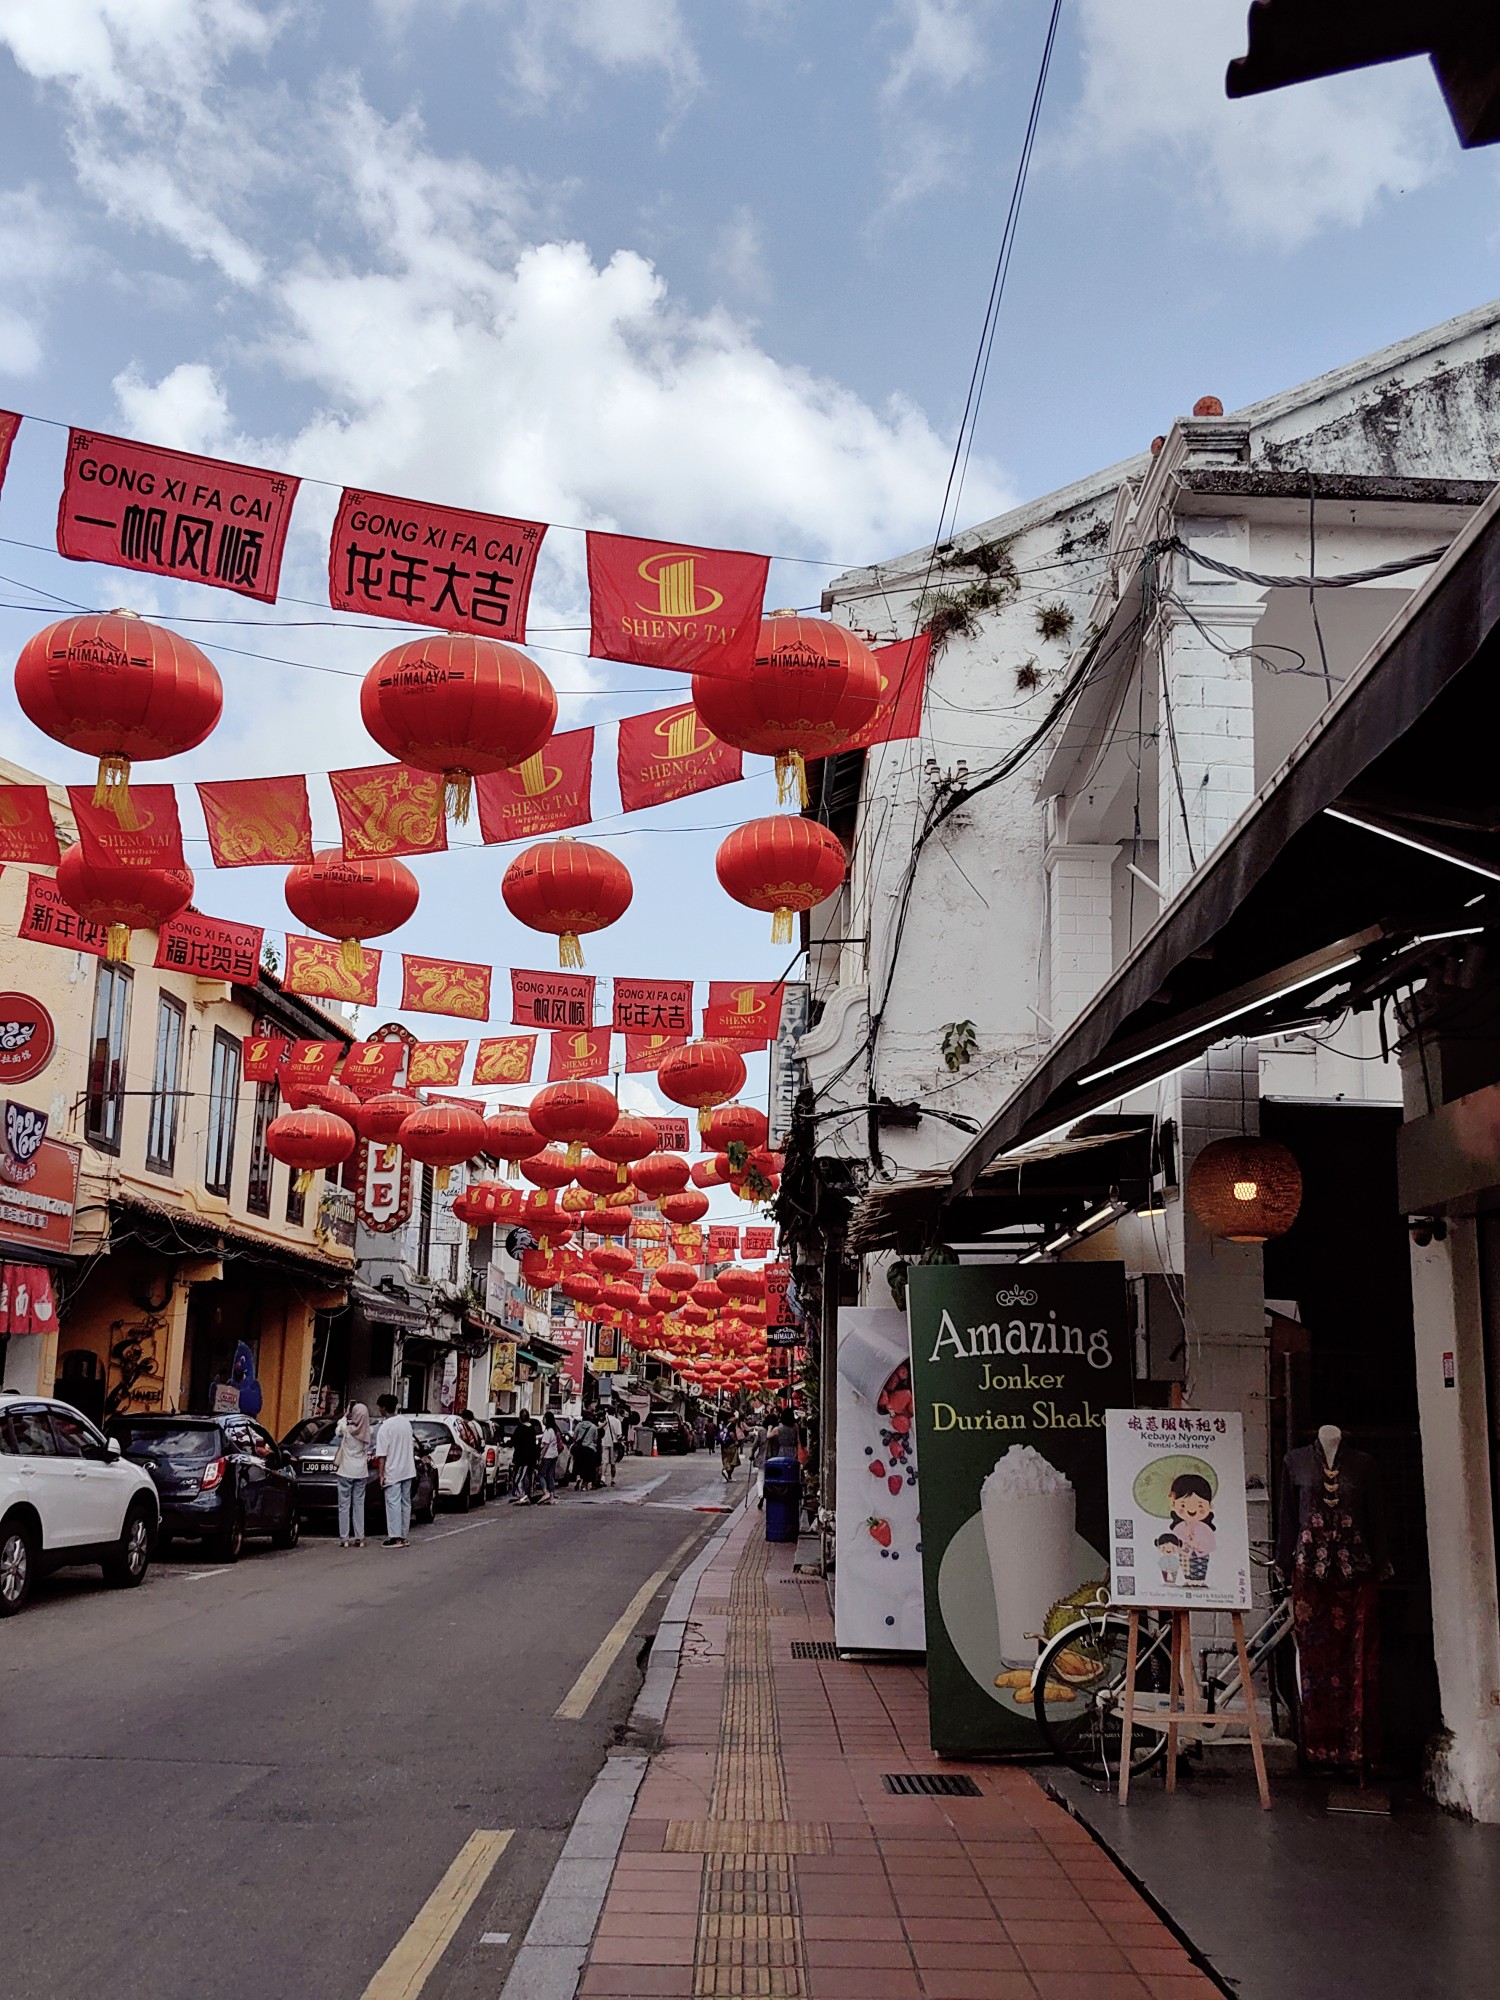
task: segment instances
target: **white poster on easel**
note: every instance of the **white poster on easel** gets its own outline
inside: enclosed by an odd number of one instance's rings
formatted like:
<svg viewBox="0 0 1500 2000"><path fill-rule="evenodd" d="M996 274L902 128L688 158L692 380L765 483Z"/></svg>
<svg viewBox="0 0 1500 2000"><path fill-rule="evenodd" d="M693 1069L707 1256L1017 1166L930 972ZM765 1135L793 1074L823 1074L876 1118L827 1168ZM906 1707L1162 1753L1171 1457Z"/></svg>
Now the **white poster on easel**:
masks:
<svg viewBox="0 0 1500 2000"><path fill-rule="evenodd" d="M1214 1611L1250 1610L1252 1589L1241 1414L1234 1412L1113 1410L1105 1411L1111 1550L1111 1598L1122 1608L1146 1607Z"/></svg>
<svg viewBox="0 0 1500 2000"><path fill-rule="evenodd" d="M835 1643L841 1648L859 1651L921 1652L926 1646L914 1420L907 1316L894 1309L842 1307L839 1312L837 1374L838 1473L834 1607Z"/></svg>

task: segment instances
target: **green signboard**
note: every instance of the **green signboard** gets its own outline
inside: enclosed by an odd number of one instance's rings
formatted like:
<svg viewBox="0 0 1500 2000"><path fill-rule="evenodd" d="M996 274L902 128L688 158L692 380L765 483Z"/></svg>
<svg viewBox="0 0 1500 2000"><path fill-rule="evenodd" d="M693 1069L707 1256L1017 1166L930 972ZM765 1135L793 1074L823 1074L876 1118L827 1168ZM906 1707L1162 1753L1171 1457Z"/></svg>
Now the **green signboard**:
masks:
<svg viewBox="0 0 1500 2000"><path fill-rule="evenodd" d="M1027 1753L1041 1747L1028 1684L1039 1641L1056 1606L1106 1581L1109 1573L1104 1412L1133 1401L1123 1265L1094 1262L1051 1265L917 1265L910 1271L908 1303L922 1496L921 1517L931 1739L942 1754Z"/></svg>

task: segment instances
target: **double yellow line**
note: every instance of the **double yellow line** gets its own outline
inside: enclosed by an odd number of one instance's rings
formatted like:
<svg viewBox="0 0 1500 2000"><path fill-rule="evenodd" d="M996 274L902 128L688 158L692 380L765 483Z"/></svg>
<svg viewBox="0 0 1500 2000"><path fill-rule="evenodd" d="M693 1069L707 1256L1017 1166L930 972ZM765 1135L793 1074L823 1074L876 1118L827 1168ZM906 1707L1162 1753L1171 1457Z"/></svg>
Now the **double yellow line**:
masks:
<svg viewBox="0 0 1500 2000"><path fill-rule="evenodd" d="M495 1865L514 1836L512 1830L479 1830L472 1833L422 1908L365 1989L361 2000L415 2000L485 1885Z"/></svg>

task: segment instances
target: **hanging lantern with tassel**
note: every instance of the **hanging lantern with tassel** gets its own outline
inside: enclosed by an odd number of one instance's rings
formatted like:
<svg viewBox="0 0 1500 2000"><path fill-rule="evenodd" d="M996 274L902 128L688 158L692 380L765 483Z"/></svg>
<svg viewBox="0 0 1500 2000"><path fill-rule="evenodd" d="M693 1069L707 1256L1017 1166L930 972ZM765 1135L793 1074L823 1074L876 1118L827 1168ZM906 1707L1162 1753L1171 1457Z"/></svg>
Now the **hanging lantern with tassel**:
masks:
<svg viewBox="0 0 1500 2000"><path fill-rule="evenodd" d="M293 1173L296 1192L305 1194L315 1173L343 1163L353 1153L358 1138L354 1127L336 1114L315 1107L282 1113L265 1128L265 1146L270 1155L288 1165Z"/></svg>
<svg viewBox="0 0 1500 2000"><path fill-rule="evenodd" d="M617 1187L623 1187L629 1178L627 1170L633 1163L649 1156L656 1148L659 1138L656 1126L652 1121L632 1113L625 1112L619 1114L609 1129L593 1141L596 1156L615 1163Z"/></svg>
<svg viewBox="0 0 1500 2000"><path fill-rule="evenodd" d="M706 1132L710 1110L736 1096L747 1080L747 1070L743 1058L725 1043L709 1040L687 1043L664 1058L657 1071L658 1088L672 1102L697 1110L699 1132Z"/></svg>
<svg viewBox="0 0 1500 2000"><path fill-rule="evenodd" d="M485 1118L486 1150L490 1155L507 1163L507 1179L519 1179L520 1163L545 1151L548 1141L534 1128L524 1108L502 1107Z"/></svg>
<svg viewBox="0 0 1500 2000"><path fill-rule="evenodd" d="M748 907L773 913L772 943L790 944L794 935L793 915L821 904L841 886L847 873L847 857L838 836L820 822L793 815L774 815L751 822L729 834L718 849L715 866L720 884L730 897Z"/></svg>
<svg viewBox="0 0 1500 2000"><path fill-rule="evenodd" d="M444 775L446 812L460 824L469 818L472 778L516 769L542 750L556 725L557 699L548 677L526 654L500 641L469 634L447 632L409 641L382 655L366 674L361 691L361 715L369 735L390 755L415 768Z"/></svg>
<svg viewBox="0 0 1500 2000"><path fill-rule="evenodd" d="M436 1170L436 1186L441 1191L447 1188L451 1169L482 1152L485 1145L484 1120L478 1113L460 1105L434 1104L413 1109L400 1128L397 1140L401 1148L411 1158Z"/></svg>
<svg viewBox="0 0 1500 2000"><path fill-rule="evenodd" d="M867 727L879 710L882 682L874 654L861 638L830 620L777 611L761 622L754 661L747 673L721 674L706 669L693 675L692 702L703 723L721 740L740 750L775 757L779 799L808 805L805 759L827 757Z"/></svg>
<svg viewBox="0 0 1500 2000"><path fill-rule="evenodd" d="M559 965L564 968L583 966L580 937L606 927L622 916L632 901L633 885L627 869L611 852L589 843L565 837L536 844L524 850L507 868L501 881L501 895L510 913L526 927L559 937Z"/></svg>
<svg viewBox="0 0 1500 2000"><path fill-rule="evenodd" d="M86 860L81 847L76 845L64 852L56 873L57 889L66 905L82 918L107 929L106 960L128 963L131 930L154 930L187 907L195 890L192 871Z"/></svg>
<svg viewBox="0 0 1500 2000"><path fill-rule="evenodd" d="M545 1086L532 1099L526 1111L532 1125L547 1141L565 1146L568 1166L576 1167L581 1163L585 1142L597 1147L616 1125L620 1109L612 1092L601 1084L585 1081L564 1081Z"/></svg>
<svg viewBox="0 0 1500 2000"><path fill-rule="evenodd" d="M570 1185L574 1179L574 1169L568 1162L562 1148L548 1147L533 1156L522 1160L520 1166L521 1175L537 1188L554 1191Z"/></svg>
<svg viewBox="0 0 1500 2000"><path fill-rule="evenodd" d="M1231 1243L1256 1244L1284 1235L1296 1221L1302 1198L1302 1179L1296 1159L1289 1149L1277 1142L1246 1136L1219 1139L1201 1148L1189 1170L1185 1193L1195 1216L1208 1234Z"/></svg>
<svg viewBox="0 0 1500 2000"><path fill-rule="evenodd" d="M65 618L35 635L22 648L14 673L18 704L35 726L54 740L99 760L93 804L113 810L122 829L136 830L138 822L130 801L129 778L132 762L176 756L201 744L218 723L222 710L222 683L210 659L190 641L127 610Z"/></svg>
<svg viewBox="0 0 1500 2000"><path fill-rule="evenodd" d="M300 923L340 942L340 960L345 969L356 974L365 970L362 940L394 932L412 916L420 899L417 878L397 859L347 859L341 849L321 849L311 862L289 868L283 890L287 906Z"/></svg>

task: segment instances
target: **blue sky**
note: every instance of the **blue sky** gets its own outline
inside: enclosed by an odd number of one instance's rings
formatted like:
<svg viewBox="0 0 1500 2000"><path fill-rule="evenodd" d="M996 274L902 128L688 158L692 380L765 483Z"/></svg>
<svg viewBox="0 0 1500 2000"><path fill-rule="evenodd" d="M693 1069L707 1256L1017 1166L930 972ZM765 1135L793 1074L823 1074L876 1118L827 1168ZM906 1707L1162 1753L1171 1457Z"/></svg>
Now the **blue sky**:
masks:
<svg viewBox="0 0 1500 2000"><path fill-rule="evenodd" d="M775 600L813 605L825 574L915 546L932 534L1048 10L1039 0L303 0L10 0L0 12L0 404L342 482L571 523L722 543L813 559L773 573ZM1499 288L1493 153L1461 154L1426 66L1412 63L1235 106L1222 98L1223 62L1244 45L1244 0L1069 0L962 514L971 520L1133 452L1207 391L1232 408L1488 299ZM236 776L373 761L350 680L381 648L374 634L282 623L311 614L94 572L19 543L49 544L63 436L27 427L0 508L0 595L266 623L195 627L226 675L225 723L172 777ZM597 971L748 978L781 969L762 919L726 903L711 874L719 829L772 807L765 775L649 816L619 846L637 878L636 906L589 954ZM584 609L581 536L553 534L532 603L537 655L559 683L565 728L669 702L671 679L569 658ZM465 851L415 863L425 889L409 948L524 965L548 958L498 903L501 853ZM199 904L280 927L280 886L259 870L213 876L203 867ZM316 599L332 490L304 489L283 587ZM33 732L6 699L0 749L54 776L76 776L76 762ZM11 656L42 616L5 610L0 635Z"/></svg>

